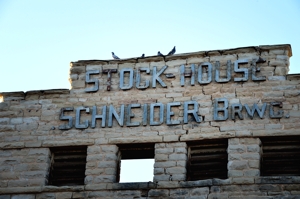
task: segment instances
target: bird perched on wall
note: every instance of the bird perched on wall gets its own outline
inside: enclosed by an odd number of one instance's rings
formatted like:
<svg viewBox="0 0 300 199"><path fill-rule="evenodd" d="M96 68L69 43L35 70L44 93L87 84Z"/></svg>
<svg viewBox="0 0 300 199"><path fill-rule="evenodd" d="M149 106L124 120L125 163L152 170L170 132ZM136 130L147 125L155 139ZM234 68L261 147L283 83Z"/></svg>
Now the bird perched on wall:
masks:
<svg viewBox="0 0 300 199"><path fill-rule="evenodd" d="M139 58L144 58L145 56L145 54L141 54L143 55Z"/></svg>
<svg viewBox="0 0 300 199"><path fill-rule="evenodd" d="M112 57L115 59L121 59L119 57L114 54L114 52L112 52Z"/></svg>
<svg viewBox="0 0 300 199"><path fill-rule="evenodd" d="M176 50L174 45L173 49L166 55L171 55L175 54Z"/></svg>
<svg viewBox="0 0 300 199"><path fill-rule="evenodd" d="M164 56L162 53L161 54L159 50L157 54L159 56Z"/></svg>

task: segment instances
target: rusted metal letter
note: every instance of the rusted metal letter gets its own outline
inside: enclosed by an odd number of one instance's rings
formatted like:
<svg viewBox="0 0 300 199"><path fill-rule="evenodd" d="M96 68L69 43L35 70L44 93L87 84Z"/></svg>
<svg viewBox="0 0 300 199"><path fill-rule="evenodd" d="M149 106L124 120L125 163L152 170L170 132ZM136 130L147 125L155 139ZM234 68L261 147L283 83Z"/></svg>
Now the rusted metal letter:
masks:
<svg viewBox="0 0 300 199"><path fill-rule="evenodd" d="M111 87L111 76L112 74L110 73L116 73L117 71L117 69L106 69L101 72L106 73L107 73L108 77L107 75L107 91L110 91Z"/></svg>

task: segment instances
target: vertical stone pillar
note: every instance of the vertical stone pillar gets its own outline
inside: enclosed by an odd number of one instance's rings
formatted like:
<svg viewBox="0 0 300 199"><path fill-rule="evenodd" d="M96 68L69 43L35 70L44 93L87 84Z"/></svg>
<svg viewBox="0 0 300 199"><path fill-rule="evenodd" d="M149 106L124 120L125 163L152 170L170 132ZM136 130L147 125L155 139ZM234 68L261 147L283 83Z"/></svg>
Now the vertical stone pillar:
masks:
<svg viewBox="0 0 300 199"><path fill-rule="evenodd" d="M186 172L187 150L187 144L184 142L175 142L173 143L159 143L155 144L155 153L154 176L154 182L161 181L182 181L186 180Z"/></svg>
<svg viewBox="0 0 300 199"><path fill-rule="evenodd" d="M232 184L250 184L254 183L254 177L259 176L260 174L260 138L233 138L229 139L228 154L228 177L232 179Z"/></svg>
<svg viewBox="0 0 300 199"><path fill-rule="evenodd" d="M111 183L116 182L117 168L118 159L117 158L118 147L115 145L105 145L97 146L93 145L95 146L88 146L87 153L86 175L85 182L86 185L93 184L98 184L97 187L101 184L105 187L105 183Z"/></svg>

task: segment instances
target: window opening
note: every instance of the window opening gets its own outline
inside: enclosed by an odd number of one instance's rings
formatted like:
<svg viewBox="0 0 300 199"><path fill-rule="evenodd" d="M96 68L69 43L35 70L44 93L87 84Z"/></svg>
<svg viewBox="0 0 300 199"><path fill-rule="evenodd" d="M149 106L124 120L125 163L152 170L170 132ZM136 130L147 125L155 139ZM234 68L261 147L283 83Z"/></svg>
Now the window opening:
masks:
<svg viewBox="0 0 300 199"><path fill-rule="evenodd" d="M51 185L59 186L80 185L84 185L85 171L86 166L87 146L72 146L70 147L60 147L50 148L51 152L51 165L49 173L49 179L48 184Z"/></svg>
<svg viewBox="0 0 300 199"><path fill-rule="evenodd" d="M118 145L119 149L118 159L119 159L118 165L117 180L119 182L148 182L153 180L153 176L154 154L154 143L147 143L145 144L126 144Z"/></svg>
<svg viewBox="0 0 300 199"><path fill-rule="evenodd" d="M277 137L266 137L260 138L262 143L261 167L261 176L300 176L300 136L279 136Z"/></svg>
<svg viewBox="0 0 300 199"><path fill-rule="evenodd" d="M188 151L187 174L187 181L191 181L216 178L222 179L226 179L228 171L227 170L228 155L227 151L228 145L228 139L217 139L215 140L205 140L192 142L188 142Z"/></svg>

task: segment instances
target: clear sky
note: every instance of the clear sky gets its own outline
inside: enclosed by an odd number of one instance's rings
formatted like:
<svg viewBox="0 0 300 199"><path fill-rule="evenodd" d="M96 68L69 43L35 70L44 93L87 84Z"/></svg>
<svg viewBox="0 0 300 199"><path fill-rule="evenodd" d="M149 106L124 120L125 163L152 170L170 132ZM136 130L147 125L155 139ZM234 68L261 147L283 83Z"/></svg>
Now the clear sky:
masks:
<svg viewBox="0 0 300 199"><path fill-rule="evenodd" d="M71 88L68 81L69 65L71 61L94 59L111 59L112 50L121 58L137 57L144 53L148 56L157 54L159 50L163 53L168 53L175 44L178 53L182 53L259 45L292 44L293 56L290 60L290 73L300 73L300 1L296 0L256 0L250 1L240 0L208 0L162 1L158 0L146 1L137 0L117 1L91 0L87 1L71 0L25 0L0 0L0 48L1 66L0 92L21 91L64 88Z"/></svg>

